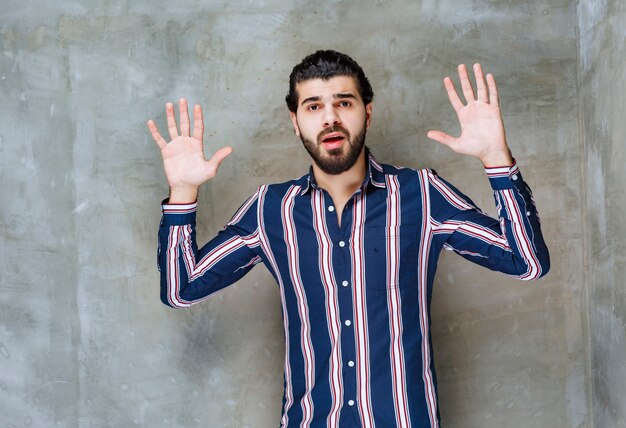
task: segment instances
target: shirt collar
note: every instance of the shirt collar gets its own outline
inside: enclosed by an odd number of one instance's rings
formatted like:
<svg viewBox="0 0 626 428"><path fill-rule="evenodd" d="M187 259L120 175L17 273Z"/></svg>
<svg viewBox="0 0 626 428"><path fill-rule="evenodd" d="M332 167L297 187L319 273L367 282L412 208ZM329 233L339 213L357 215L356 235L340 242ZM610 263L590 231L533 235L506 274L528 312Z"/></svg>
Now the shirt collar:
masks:
<svg viewBox="0 0 626 428"><path fill-rule="evenodd" d="M365 188L370 184L379 188L386 188L385 174L382 166L371 153L366 146L365 151L366 158L368 159L366 176L360 188ZM312 167L309 168L309 173L302 177L299 181L303 181L302 186L303 189L300 194L305 195L312 188L319 188L315 180Z"/></svg>

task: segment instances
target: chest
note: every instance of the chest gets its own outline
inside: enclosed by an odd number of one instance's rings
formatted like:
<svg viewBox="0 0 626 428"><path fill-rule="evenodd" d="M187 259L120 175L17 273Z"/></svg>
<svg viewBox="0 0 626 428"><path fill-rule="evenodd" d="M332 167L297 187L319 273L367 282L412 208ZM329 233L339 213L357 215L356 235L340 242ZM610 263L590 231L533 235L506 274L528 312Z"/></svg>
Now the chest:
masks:
<svg viewBox="0 0 626 428"><path fill-rule="evenodd" d="M416 268L424 221L420 197L414 194L391 194L383 189L376 192L358 193L344 201L342 206L335 203L328 193L319 190L295 197L291 201L283 198L280 205L265 208L262 222L268 248L282 277L291 281L296 280L316 284L325 276L341 278L340 282L361 272L362 281L383 288L397 280L392 274L403 266Z"/></svg>

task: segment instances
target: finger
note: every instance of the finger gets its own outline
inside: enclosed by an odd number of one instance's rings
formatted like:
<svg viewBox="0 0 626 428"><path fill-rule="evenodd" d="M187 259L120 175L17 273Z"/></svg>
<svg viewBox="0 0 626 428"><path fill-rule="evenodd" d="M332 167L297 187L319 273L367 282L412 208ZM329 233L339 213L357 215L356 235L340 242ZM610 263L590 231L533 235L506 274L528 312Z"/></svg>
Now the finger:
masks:
<svg viewBox="0 0 626 428"><path fill-rule="evenodd" d="M181 131L181 135L188 137L190 134L190 126L189 117L188 113L187 100L182 97L179 101L180 126Z"/></svg>
<svg viewBox="0 0 626 428"><path fill-rule="evenodd" d="M478 100L484 102L488 102L488 96L483 73L481 65L477 62L474 66L474 72L476 79L477 92L477 96Z"/></svg>
<svg viewBox="0 0 626 428"><path fill-rule="evenodd" d="M444 77L444 86L447 92L450 101L455 111L457 112L464 107L464 106L457 93L453 83L449 77Z"/></svg>
<svg viewBox="0 0 626 428"><path fill-rule="evenodd" d="M495 80L493 75L491 74L487 74L487 82L489 89L489 102L495 107L499 107L499 102L498 93Z"/></svg>
<svg viewBox="0 0 626 428"><path fill-rule="evenodd" d="M457 139L444 132L431 130L427 134L428 138L432 139L438 142L447 146L451 146L456 140Z"/></svg>
<svg viewBox="0 0 626 428"><path fill-rule="evenodd" d="M153 139L160 149L164 149L167 145L167 143L163 138L159 132L157 127L153 120L149 120L147 123L148 128L151 134Z"/></svg>
<svg viewBox="0 0 626 428"><path fill-rule="evenodd" d="M467 70L464 64L459 64L458 68L461 85L467 104L475 100L474 92L468 75Z"/></svg>
<svg viewBox="0 0 626 428"><path fill-rule="evenodd" d="M204 128L203 117L201 106L196 104L194 107L194 123L193 138L197 139L202 141L203 137Z"/></svg>
<svg viewBox="0 0 626 428"><path fill-rule="evenodd" d="M175 118L174 108L172 103L166 103L166 114L168 129L170 136L172 140L179 136Z"/></svg>
<svg viewBox="0 0 626 428"><path fill-rule="evenodd" d="M210 167L213 171L212 175L214 176L216 174L219 167L222 162L228 155L232 153L232 149L230 146L226 146L219 149L211 158L208 162Z"/></svg>

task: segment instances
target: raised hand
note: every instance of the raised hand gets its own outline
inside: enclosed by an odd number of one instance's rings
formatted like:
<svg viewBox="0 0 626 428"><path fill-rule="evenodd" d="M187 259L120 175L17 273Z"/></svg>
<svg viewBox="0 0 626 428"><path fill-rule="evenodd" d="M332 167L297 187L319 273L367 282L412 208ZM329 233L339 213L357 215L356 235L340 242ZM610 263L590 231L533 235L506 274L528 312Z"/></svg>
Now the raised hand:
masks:
<svg viewBox="0 0 626 428"><path fill-rule="evenodd" d="M204 156L202 140L204 129L202 110L199 105L194 105L194 121L193 136L190 136L190 125L186 99L179 99L180 123L180 134L177 127L173 103L166 103L166 113L168 129L171 140L168 144L162 136L153 120L149 120L147 124L153 138L161 152L165 172L170 189L170 203L188 203L196 201L199 186L215 176L222 161L232 152L232 148L227 146L220 149L207 161Z"/></svg>
<svg viewBox="0 0 626 428"><path fill-rule="evenodd" d="M461 136L453 137L443 132L432 130L426 136L447 146L456 152L479 158L485 166L507 166L512 165L513 161L506 139L501 113L499 106L497 89L493 75L487 74L487 86L486 84L480 64L474 64L474 72L476 79L476 96L474 92L465 65L461 64L458 68L462 90L467 104L463 104L450 77L444 77L444 85L451 103L457 114L461 128Z"/></svg>

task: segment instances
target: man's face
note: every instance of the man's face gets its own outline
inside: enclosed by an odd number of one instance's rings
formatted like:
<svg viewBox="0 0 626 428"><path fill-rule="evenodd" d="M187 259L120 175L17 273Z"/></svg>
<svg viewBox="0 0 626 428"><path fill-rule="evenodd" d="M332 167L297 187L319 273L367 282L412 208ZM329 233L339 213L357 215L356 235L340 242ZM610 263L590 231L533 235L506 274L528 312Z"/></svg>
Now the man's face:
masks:
<svg viewBox="0 0 626 428"><path fill-rule="evenodd" d="M290 113L295 130L317 166L327 174L339 174L351 168L356 162L363 148L367 128L370 124L372 104L365 106L359 93L355 79L348 76L337 76L328 80L312 79L298 83L296 87L298 95L298 105L296 113Z"/></svg>

